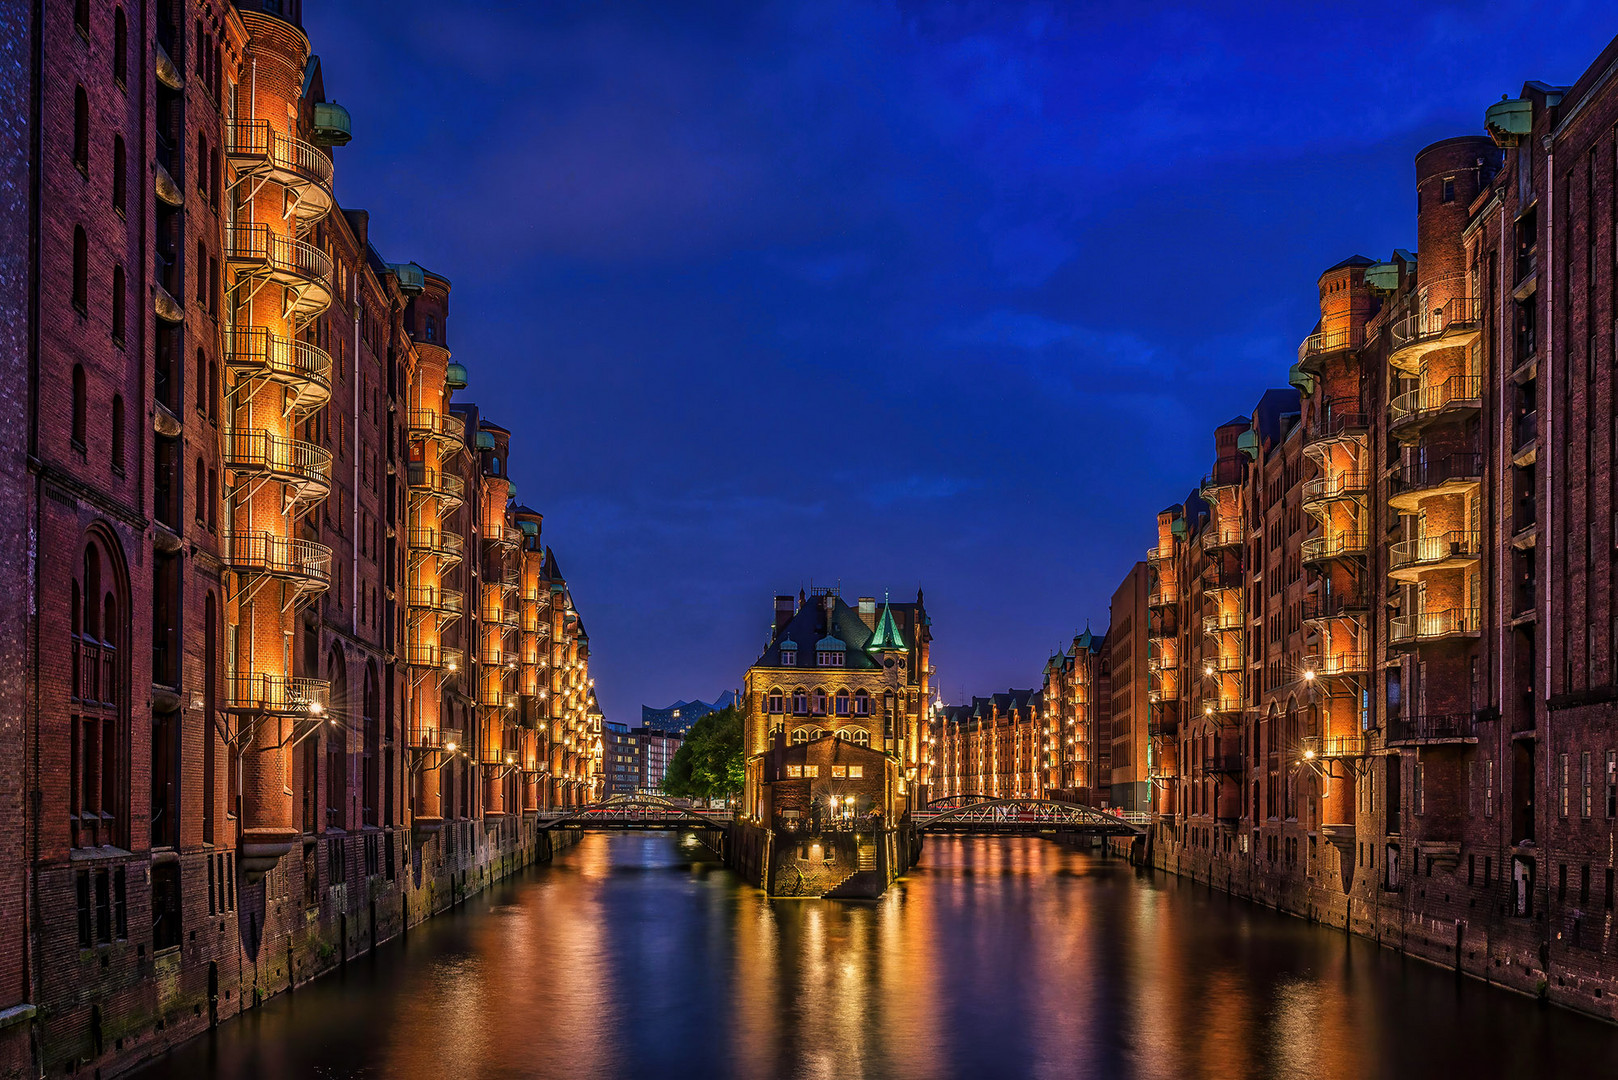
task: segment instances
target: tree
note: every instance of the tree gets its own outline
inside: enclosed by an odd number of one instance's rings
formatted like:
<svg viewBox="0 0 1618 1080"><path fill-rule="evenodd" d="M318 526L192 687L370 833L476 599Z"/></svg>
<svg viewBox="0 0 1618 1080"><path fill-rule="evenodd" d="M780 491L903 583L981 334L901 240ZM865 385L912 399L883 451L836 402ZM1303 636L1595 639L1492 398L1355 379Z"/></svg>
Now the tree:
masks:
<svg viewBox="0 0 1618 1080"><path fill-rule="evenodd" d="M745 772L742 732L742 715L736 705L704 715L691 727L671 761L664 779L663 791L670 796L708 799L734 797L743 787Z"/></svg>

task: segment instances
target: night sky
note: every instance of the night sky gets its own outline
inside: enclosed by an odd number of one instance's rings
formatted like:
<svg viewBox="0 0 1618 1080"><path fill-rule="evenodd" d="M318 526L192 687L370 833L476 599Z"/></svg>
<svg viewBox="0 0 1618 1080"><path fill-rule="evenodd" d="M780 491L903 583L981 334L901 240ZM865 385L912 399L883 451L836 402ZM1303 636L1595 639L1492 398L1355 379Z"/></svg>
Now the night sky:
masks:
<svg viewBox="0 0 1618 1080"><path fill-rule="evenodd" d="M1153 514L1184 497L1212 459L1212 429L1279 384L1316 317L1315 277L1339 258L1414 246L1413 153L1435 139L1482 131L1483 108L1531 79L1570 84L1618 31L1618 9L1600 3L1130 5L747 3L698 5L305 0L305 19L331 95L353 112L354 141L336 152L340 201L372 212L371 239L388 261L417 261L453 281L450 342L487 417L513 430L511 471L522 501L539 510L591 636L593 673L608 719L638 721L638 707L735 688L764 643L773 593L841 582L845 595L926 592L945 699L1038 683L1043 660L1086 624L1105 627L1113 588L1153 540Z"/></svg>

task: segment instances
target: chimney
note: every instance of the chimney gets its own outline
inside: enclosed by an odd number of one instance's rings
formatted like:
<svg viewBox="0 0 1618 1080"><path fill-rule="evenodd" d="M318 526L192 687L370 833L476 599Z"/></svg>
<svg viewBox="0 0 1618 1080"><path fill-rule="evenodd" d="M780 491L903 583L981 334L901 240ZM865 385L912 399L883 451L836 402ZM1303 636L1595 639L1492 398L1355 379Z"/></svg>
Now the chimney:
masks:
<svg viewBox="0 0 1618 1080"><path fill-rule="evenodd" d="M789 595L777 595L774 599L774 627L778 629L786 625L794 615L796 609L793 597Z"/></svg>
<svg viewBox="0 0 1618 1080"><path fill-rule="evenodd" d="M874 632L876 624L877 613L875 597L863 597L858 598L858 613L861 619L868 628Z"/></svg>

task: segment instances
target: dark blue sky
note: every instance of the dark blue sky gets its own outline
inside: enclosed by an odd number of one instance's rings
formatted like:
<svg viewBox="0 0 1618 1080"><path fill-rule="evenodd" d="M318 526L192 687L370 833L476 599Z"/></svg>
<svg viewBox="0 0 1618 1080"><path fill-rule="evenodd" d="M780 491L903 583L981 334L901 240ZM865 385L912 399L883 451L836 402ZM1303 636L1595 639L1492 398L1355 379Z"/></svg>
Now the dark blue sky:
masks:
<svg viewBox="0 0 1618 1080"><path fill-rule="evenodd" d="M764 642L772 594L840 580L847 594L927 591L946 698L1036 684L1044 658L1087 622L1104 627L1112 589L1152 540L1152 514L1183 496L1211 458L1211 429L1279 384L1315 317L1317 273L1342 257L1414 246L1413 153L1434 139L1480 131L1484 107L1529 79L1571 83L1618 30L1618 10L1600 3L1164 5L738 3L705 5L307 0L305 16L331 95L352 110L355 140L336 154L342 203L372 211L372 240L390 261L416 260L453 280L452 349L472 374L468 397L513 431L512 474L557 552L591 634L594 676L609 718L637 719L636 708L733 688Z"/></svg>

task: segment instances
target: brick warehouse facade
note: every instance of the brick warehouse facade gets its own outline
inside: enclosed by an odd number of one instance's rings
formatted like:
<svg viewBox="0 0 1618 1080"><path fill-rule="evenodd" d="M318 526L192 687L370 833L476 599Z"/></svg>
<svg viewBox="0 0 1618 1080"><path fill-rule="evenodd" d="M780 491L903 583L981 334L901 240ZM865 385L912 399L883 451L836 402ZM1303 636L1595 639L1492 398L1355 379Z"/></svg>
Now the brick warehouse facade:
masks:
<svg viewBox="0 0 1618 1080"><path fill-rule="evenodd" d="M1613 1019L1618 980L1614 830L1618 823L1618 511L1612 471L1618 448L1618 233L1618 41L1570 88L1534 83L1486 110L1487 135L1444 139L1416 155L1418 255L1399 249L1382 263L1356 256L1328 268L1318 280L1320 321L1301 346L1286 389L1264 393L1253 413L1217 428L1212 469L1193 494L1159 514L1149 568L1153 823L1144 854L1153 864L1549 1000Z"/></svg>
<svg viewBox="0 0 1618 1080"><path fill-rule="evenodd" d="M600 723L589 676L589 639L537 513L520 502L508 474L508 433L453 397L469 378L449 350L450 281L413 263L387 264L370 241L368 215L335 204L333 149L349 141L349 115L328 97L294 0L47 3L0 12L0 58L8 67L0 294L8 318L4 493L0 588L13 598L0 622L0 742L16 766L0 789L5 915L0 922L0 1074L115 1073L374 946L552 848L534 819L544 809L590 802L602 785Z"/></svg>

